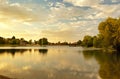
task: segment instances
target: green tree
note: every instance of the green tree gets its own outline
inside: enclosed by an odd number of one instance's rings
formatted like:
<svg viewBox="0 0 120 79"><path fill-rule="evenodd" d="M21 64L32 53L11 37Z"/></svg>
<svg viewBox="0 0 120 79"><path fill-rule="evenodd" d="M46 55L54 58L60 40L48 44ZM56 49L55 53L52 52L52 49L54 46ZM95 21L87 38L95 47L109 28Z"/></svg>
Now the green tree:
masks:
<svg viewBox="0 0 120 79"><path fill-rule="evenodd" d="M102 44L103 40L103 36L99 34L98 35L93 37L93 46L98 48L103 46L103 42Z"/></svg>
<svg viewBox="0 0 120 79"><path fill-rule="evenodd" d="M47 38L43 38L39 39L39 45L48 45L48 42Z"/></svg>
<svg viewBox="0 0 120 79"><path fill-rule="evenodd" d="M30 44L32 44L32 39L27 42Z"/></svg>
<svg viewBox="0 0 120 79"><path fill-rule="evenodd" d="M17 44L17 41L14 35L11 39L10 44L14 45Z"/></svg>
<svg viewBox="0 0 120 79"><path fill-rule="evenodd" d="M77 42L77 45L81 45L82 43L81 39L80 41L79 39Z"/></svg>
<svg viewBox="0 0 120 79"><path fill-rule="evenodd" d="M34 40L34 44L38 44L38 41Z"/></svg>
<svg viewBox="0 0 120 79"><path fill-rule="evenodd" d="M16 39L14 35L12 38L12 39Z"/></svg>
<svg viewBox="0 0 120 79"><path fill-rule="evenodd" d="M0 44L5 44L5 39L2 37L0 37Z"/></svg>
<svg viewBox="0 0 120 79"><path fill-rule="evenodd" d="M118 19L113 18L109 17L109 18L105 20L105 21L100 23L98 27L99 31L99 32L103 37L103 46L106 47L110 47L115 48L115 49L120 51L120 18Z"/></svg>
<svg viewBox="0 0 120 79"><path fill-rule="evenodd" d="M88 47L92 47L93 45L93 37L88 35L84 36L84 38L82 44L83 46Z"/></svg>
<svg viewBox="0 0 120 79"><path fill-rule="evenodd" d="M9 43L13 45L19 45L20 44L20 40L18 38L17 40L15 36L13 36L10 40L9 38Z"/></svg>

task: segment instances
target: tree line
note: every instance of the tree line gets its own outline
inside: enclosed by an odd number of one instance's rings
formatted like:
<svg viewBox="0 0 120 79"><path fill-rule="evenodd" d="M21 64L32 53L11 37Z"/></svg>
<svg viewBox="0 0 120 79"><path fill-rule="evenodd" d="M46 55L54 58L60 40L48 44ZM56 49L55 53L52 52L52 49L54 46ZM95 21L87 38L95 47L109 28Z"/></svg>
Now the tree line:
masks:
<svg viewBox="0 0 120 79"><path fill-rule="evenodd" d="M120 18L112 18L110 17L108 18L104 21L99 24L98 26L99 34L95 36L91 37L93 36L88 36L88 35L84 37L82 44L83 46L90 47L95 47L110 48L115 49L119 51L120 51Z"/></svg>
<svg viewBox="0 0 120 79"><path fill-rule="evenodd" d="M30 45L48 45L49 43L47 38L42 38L37 41L35 39L33 43L32 39L28 41L23 38L17 38L14 36L10 38L8 38L0 37L0 45L19 45L23 46Z"/></svg>
<svg viewBox="0 0 120 79"><path fill-rule="evenodd" d="M14 35L13 37L9 38L0 37L0 45L22 45L31 44L32 42L32 40L27 41L23 38L19 38L21 39L15 37Z"/></svg>
<svg viewBox="0 0 120 79"><path fill-rule="evenodd" d="M120 18L114 18L108 17L107 19L99 23L98 28L99 33L95 36L92 36L88 35L84 36L83 40L78 40L77 42L71 43L65 42L65 44L72 46L77 46L90 47L101 48L110 49L114 49L120 51ZM56 44L61 44L59 43L58 43Z"/></svg>
<svg viewBox="0 0 120 79"><path fill-rule="evenodd" d="M105 48L112 48L120 51L120 18L112 18L111 17L107 18L104 22L103 20L98 26L99 34L95 36L92 36L88 35L84 36L83 40L78 40L77 42L69 43L65 41L66 42L60 42L60 41L57 43L53 43L49 42L47 38L40 38L40 39L36 41L35 39L34 42L31 40L27 41L23 38L21 38L19 39L14 36L11 38L6 38L0 37L0 44L4 45L2 44L18 45L62 45L77 46L90 47Z"/></svg>
<svg viewBox="0 0 120 79"><path fill-rule="evenodd" d="M56 43L50 42L49 42L47 38L43 38L45 37L38 39L40 40L33 40L35 41L30 40L28 41L23 38L17 38L14 36L10 37L12 38L8 38L0 37L0 45L19 45L23 46L30 45L76 45L76 43L60 42L60 41Z"/></svg>

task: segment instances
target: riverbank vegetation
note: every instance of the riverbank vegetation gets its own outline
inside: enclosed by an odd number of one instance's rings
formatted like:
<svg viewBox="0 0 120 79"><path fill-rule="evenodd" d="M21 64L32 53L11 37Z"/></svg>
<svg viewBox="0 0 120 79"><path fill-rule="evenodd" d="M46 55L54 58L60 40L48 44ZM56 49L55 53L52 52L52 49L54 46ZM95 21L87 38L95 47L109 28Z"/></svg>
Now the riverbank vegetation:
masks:
<svg viewBox="0 0 120 79"><path fill-rule="evenodd" d="M110 18L108 18L104 21L99 24L98 26L99 34L96 36L91 37L93 36L85 36L83 40L83 44L81 45L88 47L93 47L91 46L95 47L99 47L102 48L100 47L105 48L115 49L119 51L120 51L120 18L117 18L119 19L108 17Z"/></svg>
<svg viewBox="0 0 120 79"><path fill-rule="evenodd" d="M99 34L95 36L92 36L88 35L84 36L83 40L78 40L77 42L69 43L65 41L66 42L60 42L60 41L56 43L53 43L49 42L47 38L41 38L38 40L31 41L33 40L26 41L24 38L16 38L14 35L12 38L8 38L0 37L0 44L1 46L5 45L6 47L6 45L19 46L35 45L62 45L77 46L89 47L104 48L108 48L115 49L119 51L120 51L120 18L112 18L110 17L108 18L104 21L99 24L98 26Z"/></svg>

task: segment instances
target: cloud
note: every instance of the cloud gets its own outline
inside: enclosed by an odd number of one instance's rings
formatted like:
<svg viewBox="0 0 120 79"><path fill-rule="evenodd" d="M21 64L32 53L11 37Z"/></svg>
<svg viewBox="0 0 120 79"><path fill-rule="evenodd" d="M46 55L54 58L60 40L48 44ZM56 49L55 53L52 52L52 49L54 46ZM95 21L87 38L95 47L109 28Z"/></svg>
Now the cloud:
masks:
<svg viewBox="0 0 120 79"><path fill-rule="evenodd" d="M56 41L60 40L61 41L70 41L70 42L78 40L83 38L85 34L86 35L96 35L98 32L97 27L99 23L107 17L109 16L114 17L119 17L120 15L120 4L116 4L119 0L114 1L112 0L112 2L107 0L57 0L46 0L46 2L43 1L38 3L36 0L28 0L20 2L20 1L0 0L0 30L3 36L10 36L14 35L18 37L24 37L28 39L32 39L30 38L33 37L33 39L38 39L41 37L46 37L51 40L49 41L54 41L56 38ZM17 28L18 30L15 29Z"/></svg>
<svg viewBox="0 0 120 79"><path fill-rule="evenodd" d="M75 34L74 31L76 30L65 30L57 31L49 30L45 30L43 31L42 32L42 36L45 36L49 38L50 40L48 41L54 42L52 41L57 42L59 41L57 40L62 41L74 41L73 38L76 39L74 38Z"/></svg>
<svg viewBox="0 0 120 79"><path fill-rule="evenodd" d="M120 4L117 5L99 5L94 7L95 9L99 11L96 15L97 18L104 17L102 18L112 17L116 17L114 18L119 17L120 17L119 11L120 13L120 6L119 8Z"/></svg>
<svg viewBox="0 0 120 79"><path fill-rule="evenodd" d="M93 20L89 21L76 21L78 22L74 21L76 22L63 23L61 22L55 25L58 27L56 30L51 29L45 30L44 29L41 33L41 35L48 38L50 42L58 42L58 40L63 42L66 41L71 42L76 41L80 39L82 40L85 35L93 35L91 36L97 35L98 31L97 32L97 27L98 21L94 21Z"/></svg>
<svg viewBox="0 0 120 79"><path fill-rule="evenodd" d="M113 17L119 17L120 15L119 16L120 7L119 9L120 4L120 0L64 0L64 2L67 2L73 4L75 6L79 6L83 8L83 7L87 6L92 8L94 10L91 12L95 12L96 13L94 17L92 18L102 18L100 17L105 18L110 16ZM91 15L90 13L89 17ZM90 12L89 10L88 12ZM96 17L97 16L99 17Z"/></svg>
<svg viewBox="0 0 120 79"><path fill-rule="evenodd" d="M100 3L100 0L64 0L64 2L68 2L71 3L76 6L91 6L92 4L92 6L96 5Z"/></svg>
<svg viewBox="0 0 120 79"><path fill-rule="evenodd" d="M104 0L100 3L102 4L109 5L120 4L120 0Z"/></svg>
<svg viewBox="0 0 120 79"><path fill-rule="evenodd" d="M53 15L58 18L63 19L68 19L73 17L80 16L86 13L81 9L72 7L67 8L65 7L61 7L59 8L51 8L52 14Z"/></svg>
<svg viewBox="0 0 120 79"><path fill-rule="evenodd" d="M82 7L68 6L70 7L64 6L66 5L62 3L58 3L57 1L56 5L53 6L55 7L51 6L50 9L49 16L48 17L48 21L44 21L47 23L47 22L50 23L55 23L61 21L65 22L68 21L75 19L76 19L76 22L80 16L81 17L83 18L89 15L96 13L96 12L93 8L84 6Z"/></svg>
<svg viewBox="0 0 120 79"><path fill-rule="evenodd" d="M0 7L0 22L6 23L10 23L14 22L12 23L19 22L33 22L39 19L37 17L29 8L23 6L18 3L9 4L9 3L2 0L1 0Z"/></svg>
<svg viewBox="0 0 120 79"><path fill-rule="evenodd" d="M8 4L8 0L0 0L0 4Z"/></svg>
<svg viewBox="0 0 120 79"><path fill-rule="evenodd" d="M87 11L88 8L90 11L91 8L84 7L84 8L75 7L71 6L72 7L66 7L65 4L57 2L56 5L52 6L49 6L49 12L46 13L48 14L43 14L46 16L43 18L46 18L43 22L42 24L53 24L60 21L64 20L68 20L69 21L71 19L76 17L88 15L90 12ZM53 3L49 4L52 5L52 4ZM86 8L86 10L83 9Z"/></svg>
<svg viewBox="0 0 120 79"><path fill-rule="evenodd" d="M64 0L64 2L67 2L72 4L76 6L89 6L102 5L100 4L105 5L109 5L120 4L120 0Z"/></svg>

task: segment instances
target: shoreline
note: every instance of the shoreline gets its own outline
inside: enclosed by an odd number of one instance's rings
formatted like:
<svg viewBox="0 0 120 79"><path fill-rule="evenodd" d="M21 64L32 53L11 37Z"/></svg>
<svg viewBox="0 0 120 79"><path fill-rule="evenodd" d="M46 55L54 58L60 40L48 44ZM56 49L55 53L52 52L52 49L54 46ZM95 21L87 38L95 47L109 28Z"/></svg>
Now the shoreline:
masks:
<svg viewBox="0 0 120 79"><path fill-rule="evenodd" d="M14 78L10 78L6 76L0 75L0 79L16 79Z"/></svg>

